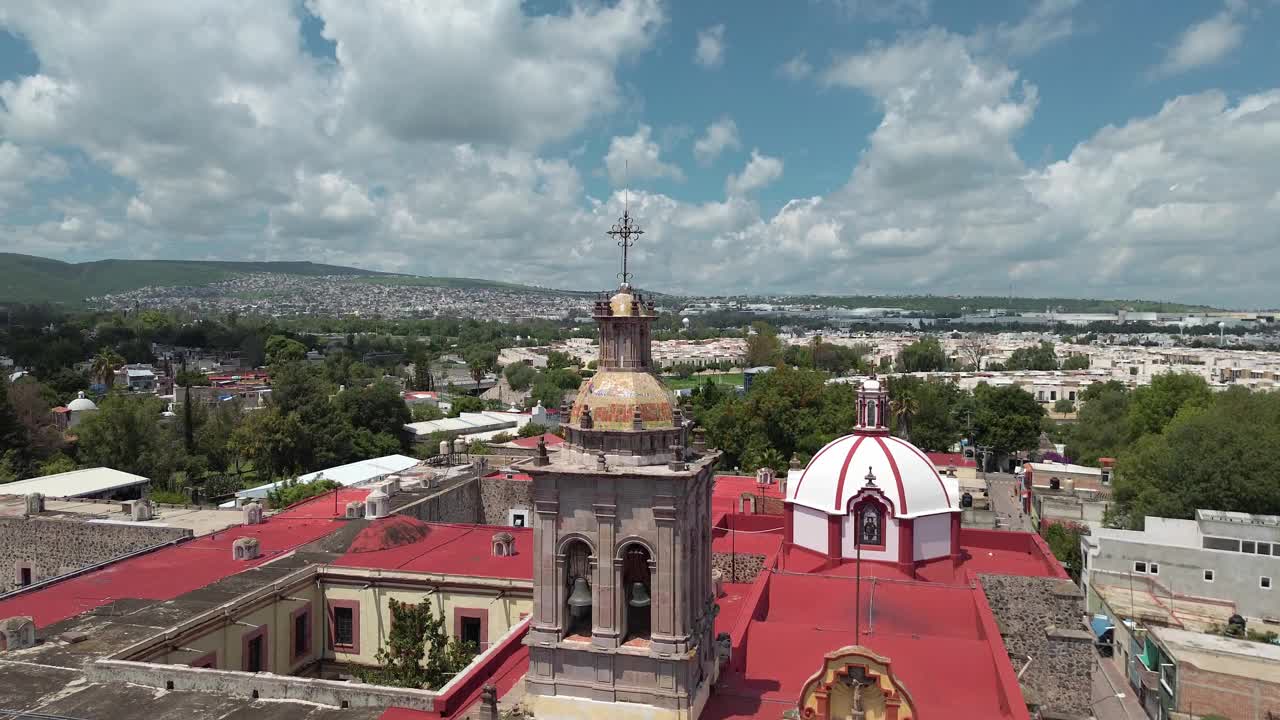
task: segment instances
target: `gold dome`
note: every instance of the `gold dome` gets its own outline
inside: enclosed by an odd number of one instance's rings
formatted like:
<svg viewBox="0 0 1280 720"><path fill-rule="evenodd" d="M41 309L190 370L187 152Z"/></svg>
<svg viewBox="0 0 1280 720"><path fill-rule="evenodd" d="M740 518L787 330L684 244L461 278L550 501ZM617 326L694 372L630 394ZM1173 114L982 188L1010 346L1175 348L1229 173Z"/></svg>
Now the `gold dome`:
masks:
<svg viewBox="0 0 1280 720"><path fill-rule="evenodd" d="M633 429L634 411L639 407L643 429L673 427L673 405L671 393L655 376L647 372L634 372L602 370L581 385L574 403L570 422L578 426L584 407L590 407L594 429L628 430Z"/></svg>

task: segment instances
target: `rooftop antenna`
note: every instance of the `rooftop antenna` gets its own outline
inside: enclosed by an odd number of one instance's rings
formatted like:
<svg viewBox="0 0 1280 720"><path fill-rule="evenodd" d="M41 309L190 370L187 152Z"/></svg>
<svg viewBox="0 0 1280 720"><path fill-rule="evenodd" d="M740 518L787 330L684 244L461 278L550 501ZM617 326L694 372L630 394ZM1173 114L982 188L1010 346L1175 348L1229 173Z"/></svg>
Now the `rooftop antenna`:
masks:
<svg viewBox="0 0 1280 720"><path fill-rule="evenodd" d="M607 234L617 239L618 246L622 248L621 265L621 272L616 276L620 279L622 287L628 287L631 275L627 268L629 248L633 246L637 238L645 232L633 224L629 215L629 189L624 187L624 214Z"/></svg>

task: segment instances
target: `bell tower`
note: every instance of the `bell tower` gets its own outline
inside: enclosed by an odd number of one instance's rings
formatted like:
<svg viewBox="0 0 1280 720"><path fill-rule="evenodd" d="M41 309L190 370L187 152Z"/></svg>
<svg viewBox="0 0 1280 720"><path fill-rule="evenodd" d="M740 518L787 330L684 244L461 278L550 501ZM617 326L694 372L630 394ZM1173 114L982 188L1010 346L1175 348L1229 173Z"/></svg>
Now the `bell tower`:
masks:
<svg viewBox="0 0 1280 720"><path fill-rule="evenodd" d="M650 365L650 326L656 315L652 304L631 288L626 253L641 232L626 212L610 232L624 252L619 289L597 301L594 314L600 331L599 371L581 386L565 426L565 443L551 463L526 468L533 479L534 520L534 610L526 641L531 653L525 688L536 717L696 718L707 698L717 670L713 633L716 608L712 583L710 509L714 455L694 456L688 450L689 427Z"/></svg>

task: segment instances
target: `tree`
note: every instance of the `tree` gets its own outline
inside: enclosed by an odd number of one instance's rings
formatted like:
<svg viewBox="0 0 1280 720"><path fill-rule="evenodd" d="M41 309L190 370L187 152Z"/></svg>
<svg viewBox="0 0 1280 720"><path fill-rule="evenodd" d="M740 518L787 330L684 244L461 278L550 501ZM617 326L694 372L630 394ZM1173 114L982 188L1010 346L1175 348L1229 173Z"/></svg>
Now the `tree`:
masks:
<svg viewBox="0 0 1280 720"><path fill-rule="evenodd" d="M444 418L444 413L440 410L438 406L430 403L416 403L411 408L412 421L417 422L432 421Z"/></svg>
<svg viewBox="0 0 1280 720"><path fill-rule="evenodd" d="M261 479L282 477L297 472L306 466L307 459L305 431L297 413L287 413L276 407L255 411L233 432L230 443L234 452L252 462Z"/></svg>
<svg viewBox="0 0 1280 720"><path fill-rule="evenodd" d="M299 363L306 360L306 348L301 342L279 335L272 335L266 342L265 346L266 360L268 364L274 366L286 363Z"/></svg>
<svg viewBox="0 0 1280 720"><path fill-rule="evenodd" d="M1014 350L1005 365L1006 370L1029 370L1046 371L1058 369L1058 363L1054 344L1043 340L1036 346L1021 348Z"/></svg>
<svg viewBox="0 0 1280 720"><path fill-rule="evenodd" d="M568 353L553 350L548 353L547 358L546 371L562 369L577 365L576 359Z"/></svg>
<svg viewBox="0 0 1280 720"><path fill-rule="evenodd" d="M549 432L549 428L541 423L529 422L519 428L517 435L521 438L533 437L543 435Z"/></svg>
<svg viewBox="0 0 1280 720"><path fill-rule="evenodd" d="M109 389L114 385L115 373L118 368L125 364L125 359L110 348L102 348L92 361L90 372L91 377Z"/></svg>
<svg viewBox="0 0 1280 720"><path fill-rule="evenodd" d="M978 444L986 446L999 455L1033 448L1037 445L1044 408L1028 393L1014 385L994 387L981 382L974 390L975 407L974 418L975 433Z"/></svg>
<svg viewBox="0 0 1280 720"><path fill-rule="evenodd" d="M1115 458L1127 444L1130 393L1122 383L1111 381L1107 383L1095 383L1080 393L1081 406L1077 414L1077 419L1066 434L1067 454L1080 464L1097 466L1099 457Z"/></svg>
<svg viewBox="0 0 1280 720"><path fill-rule="evenodd" d="M434 613L429 600L415 605L402 602L392 598L389 602L391 626L387 642L376 654L377 668L352 668L356 675L366 682L397 687L438 689L468 665L478 650L474 645L448 636L445 629L443 612Z"/></svg>
<svg viewBox="0 0 1280 720"><path fill-rule="evenodd" d="M449 417L457 417L464 412L480 412L485 410L485 403L480 398L464 395L452 397L450 401L451 405Z"/></svg>
<svg viewBox="0 0 1280 720"><path fill-rule="evenodd" d="M1084 370L1090 368L1090 356L1082 354L1073 354L1064 359L1061 363L1061 370Z"/></svg>
<svg viewBox="0 0 1280 720"><path fill-rule="evenodd" d="M989 349L983 340L984 336L975 334L965 338L959 344L959 351L960 355L974 372L982 370L982 361L989 353Z"/></svg>
<svg viewBox="0 0 1280 720"><path fill-rule="evenodd" d="M467 366L471 376L475 383L477 389L487 373L496 368L497 358L497 352L489 348L473 348L465 356Z"/></svg>
<svg viewBox="0 0 1280 720"><path fill-rule="evenodd" d="M1133 393L1129 409L1128 428L1130 440L1136 440L1144 435L1160 433L1184 406L1204 407L1209 404L1212 392L1201 377L1187 373L1165 373L1153 377L1150 384L1136 389Z"/></svg>
<svg viewBox="0 0 1280 720"><path fill-rule="evenodd" d="M301 483L294 479L288 479L280 486L269 490L267 498L269 506L274 509L282 509L307 499L321 495L341 487L337 481L321 478L315 478L311 482Z"/></svg>
<svg viewBox="0 0 1280 720"><path fill-rule="evenodd" d="M751 328L746 337L745 362L747 367L769 366L776 364L781 356L781 343L774 328L766 322L758 321L751 324Z"/></svg>
<svg viewBox="0 0 1280 720"><path fill-rule="evenodd" d="M435 391L435 382L434 375L431 369L431 364L432 360L428 354L422 353L415 358L413 362L414 369L412 380L412 385L414 390L423 391Z"/></svg>
<svg viewBox="0 0 1280 720"><path fill-rule="evenodd" d="M403 436L403 426L412 421L411 412L394 386L384 380L362 388L347 389L338 395L336 403L339 411L346 415L352 426L358 429L366 429L373 433L385 433L395 437Z"/></svg>
<svg viewBox="0 0 1280 720"><path fill-rule="evenodd" d="M781 367L754 379L751 392L744 397L726 395L716 404L701 413L710 443L722 451L722 465L731 466L767 462L764 452L772 448L785 459L795 454L811 455L828 442L848 432L854 426L854 394L852 388L843 384L827 384L825 374L815 371Z"/></svg>
<svg viewBox="0 0 1280 720"><path fill-rule="evenodd" d="M37 472L37 476L44 476L73 471L77 467L74 461L69 457L61 453L57 453L39 465Z"/></svg>
<svg viewBox="0 0 1280 720"><path fill-rule="evenodd" d="M1252 393L1242 388L1232 388L1211 398L1207 405L1185 404L1158 434L1145 434L1119 455L1113 482L1114 506L1108 521L1128 528L1141 528L1145 515L1190 519L1199 508L1259 514L1280 514L1280 456L1273 450L1280 445L1280 396L1270 393Z"/></svg>
<svg viewBox="0 0 1280 720"><path fill-rule="evenodd" d="M919 403L912 393L903 393L897 398L890 401L890 411L900 422L900 433L903 438L910 440L910 426L911 420L919 410Z"/></svg>
<svg viewBox="0 0 1280 720"><path fill-rule="evenodd" d="M1075 403L1066 398L1060 398L1053 404L1054 412L1064 414L1073 412L1075 408Z"/></svg>
<svg viewBox="0 0 1280 720"><path fill-rule="evenodd" d="M1080 547L1080 540L1083 535L1089 534L1087 527L1074 523L1062 523L1054 522L1046 525L1042 528L1041 533L1056 559L1064 564L1068 573L1074 582L1079 582L1082 569L1082 559Z"/></svg>
<svg viewBox="0 0 1280 720"><path fill-rule="evenodd" d="M897 365L900 372L925 372L946 370L948 366L946 354L937 338L930 336L925 336L903 348L898 355Z"/></svg>
<svg viewBox="0 0 1280 720"><path fill-rule="evenodd" d="M524 363L518 362L509 364L503 368L503 374L512 390L519 391L523 391L529 388L537 378L539 374L533 367Z"/></svg>
<svg viewBox="0 0 1280 720"><path fill-rule="evenodd" d="M12 387L7 378L0 375L0 456L8 461L10 471L16 480L26 469L30 454L30 440L26 426L22 422L10 397Z"/></svg>
<svg viewBox="0 0 1280 720"><path fill-rule="evenodd" d="M81 462L90 466L103 466L148 477L153 480L166 481L183 458L181 443L167 430L158 424L164 403L156 397L110 395L99 404L99 409L77 425L78 453Z"/></svg>

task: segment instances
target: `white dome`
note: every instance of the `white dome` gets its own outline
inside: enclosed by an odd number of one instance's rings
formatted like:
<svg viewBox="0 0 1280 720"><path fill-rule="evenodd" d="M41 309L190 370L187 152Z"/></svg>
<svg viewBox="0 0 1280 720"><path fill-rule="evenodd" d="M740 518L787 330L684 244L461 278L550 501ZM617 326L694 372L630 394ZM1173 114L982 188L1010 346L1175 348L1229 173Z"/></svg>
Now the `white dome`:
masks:
<svg viewBox="0 0 1280 720"><path fill-rule="evenodd" d="M831 514L842 515L848 512L848 502L865 486L868 467L874 473L876 485L893 505L894 515L900 518L910 518L959 510L958 479L942 477L922 451L908 442L884 433L854 433L840 438L828 444L817 453L798 477L788 481L788 499L794 503Z"/></svg>
<svg viewBox="0 0 1280 720"><path fill-rule="evenodd" d="M71 411L76 411L97 410L98 408L94 402L86 398L84 392L80 391L76 399L72 400L66 407Z"/></svg>

